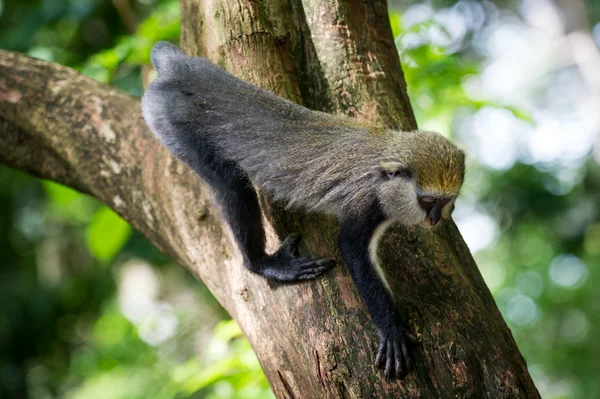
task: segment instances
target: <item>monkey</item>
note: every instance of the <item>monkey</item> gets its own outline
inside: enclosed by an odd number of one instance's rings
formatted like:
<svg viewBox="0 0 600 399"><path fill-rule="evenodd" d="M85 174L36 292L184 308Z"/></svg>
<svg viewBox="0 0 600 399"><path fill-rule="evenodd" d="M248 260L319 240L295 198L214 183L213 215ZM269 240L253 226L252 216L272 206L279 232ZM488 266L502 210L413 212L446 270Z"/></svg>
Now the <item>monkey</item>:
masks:
<svg viewBox="0 0 600 399"><path fill-rule="evenodd" d="M412 367L408 350L411 344L418 342L397 312L391 290L377 259L377 243L390 224L433 226L449 218L464 179L465 153L439 133L427 131L396 131L361 122L353 118L311 110L243 81L203 58L189 57L169 42L157 42L151 51L151 60L158 75L142 97L142 114L151 131L176 157L186 163L209 185L222 216L229 226L248 270L269 280L287 283L313 279L323 274L334 265L332 260L301 257L296 254L299 235L291 234L272 255L265 252L265 236L256 188L288 208L333 215L339 220L341 227L337 242L352 279L380 337L375 363L390 378L403 378Z"/></svg>

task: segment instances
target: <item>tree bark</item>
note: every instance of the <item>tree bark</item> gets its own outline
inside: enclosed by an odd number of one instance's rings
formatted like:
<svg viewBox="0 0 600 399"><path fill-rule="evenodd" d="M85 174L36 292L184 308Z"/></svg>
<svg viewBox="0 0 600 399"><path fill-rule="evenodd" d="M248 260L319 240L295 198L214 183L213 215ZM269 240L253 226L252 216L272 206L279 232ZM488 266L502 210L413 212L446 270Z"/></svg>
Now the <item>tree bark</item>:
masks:
<svg viewBox="0 0 600 399"><path fill-rule="evenodd" d="M150 134L141 117L139 100L82 76L73 70L0 50L0 162L43 178L52 179L93 195L114 209L165 253L174 258L204 282L241 327L254 348L277 398L349 398L377 397L422 398L478 397L501 398L539 398L522 357L454 223L447 223L432 231L396 228L389 232L379 250L401 313L423 342L412 351L416 370L402 381L389 381L373 365L378 338L336 249L337 222L323 216L284 212L266 199L262 200L267 221L280 236L299 231L303 236L301 251L310 255L336 257L340 265L321 279L298 285L275 285L247 272L216 208L211 205L209 190L189 168L174 159ZM311 108L345 113L376 123L407 129L416 128L384 4L378 1L270 0L239 3L231 0L181 0L182 46L189 54L201 54L244 79ZM275 234L270 234L270 247L276 244Z"/></svg>

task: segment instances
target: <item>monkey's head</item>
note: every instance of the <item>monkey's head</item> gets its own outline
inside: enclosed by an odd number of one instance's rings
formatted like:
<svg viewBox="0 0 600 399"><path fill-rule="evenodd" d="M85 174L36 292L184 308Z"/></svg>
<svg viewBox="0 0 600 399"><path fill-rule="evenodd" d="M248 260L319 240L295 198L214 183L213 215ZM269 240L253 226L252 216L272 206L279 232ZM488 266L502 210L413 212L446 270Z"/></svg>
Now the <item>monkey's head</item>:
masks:
<svg viewBox="0 0 600 399"><path fill-rule="evenodd" d="M420 224L429 228L449 217L454 207L454 202L463 183L465 170L465 153L446 138L435 132L422 131L412 132L390 132L389 151L379 162L380 182L378 190L378 197L386 215L406 225Z"/></svg>

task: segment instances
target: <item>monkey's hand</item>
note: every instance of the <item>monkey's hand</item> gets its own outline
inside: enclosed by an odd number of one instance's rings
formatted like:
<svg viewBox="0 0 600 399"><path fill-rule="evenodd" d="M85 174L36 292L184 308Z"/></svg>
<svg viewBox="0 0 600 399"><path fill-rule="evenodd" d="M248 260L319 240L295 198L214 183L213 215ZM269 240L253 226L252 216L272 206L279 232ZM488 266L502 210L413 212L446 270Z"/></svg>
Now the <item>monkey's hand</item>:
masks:
<svg viewBox="0 0 600 399"><path fill-rule="evenodd" d="M296 248L300 238L300 234L291 234L283 243L278 251L274 254L262 259L257 266L257 272L265 278L281 282L294 282L316 278L334 266L334 261L329 259L315 259L298 257L296 253Z"/></svg>
<svg viewBox="0 0 600 399"><path fill-rule="evenodd" d="M394 377L401 378L406 375L411 368L411 364L410 357L408 353L408 348L409 344L414 344L419 342L417 338L410 333L407 328L397 323L391 323L389 327L383 328L378 328L380 339L379 349L376 358L376 366L380 369L385 370L386 377L390 378Z"/></svg>

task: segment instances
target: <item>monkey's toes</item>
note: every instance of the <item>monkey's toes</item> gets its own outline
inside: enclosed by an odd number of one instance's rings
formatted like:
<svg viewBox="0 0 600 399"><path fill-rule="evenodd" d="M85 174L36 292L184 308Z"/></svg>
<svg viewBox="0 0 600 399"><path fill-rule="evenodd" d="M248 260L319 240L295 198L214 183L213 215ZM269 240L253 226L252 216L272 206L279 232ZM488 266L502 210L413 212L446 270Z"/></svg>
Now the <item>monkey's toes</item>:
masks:
<svg viewBox="0 0 600 399"><path fill-rule="evenodd" d="M335 265L334 261L329 259L315 259L300 257L296 256L296 248L298 243L301 238L299 234L290 234L284 241L279 249L275 254L268 256L263 259L256 265L255 270L257 273L268 279L288 283L306 280L313 279L321 275Z"/></svg>
<svg viewBox="0 0 600 399"><path fill-rule="evenodd" d="M295 271L295 278L298 280L304 280L313 279L323 274L328 270L332 268L335 264L334 260L328 259L320 259L316 260L305 258L294 258L290 264L290 268Z"/></svg>
<svg viewBox="0 0 600 399"><path fill-rule="evenodd" d="M316 278L334 266L334 261L327 259L315 259L296 257L280 249L276 254L267 257L261 260L255 267L255 272L270 280L287 283L291 283Z"/></svg>

